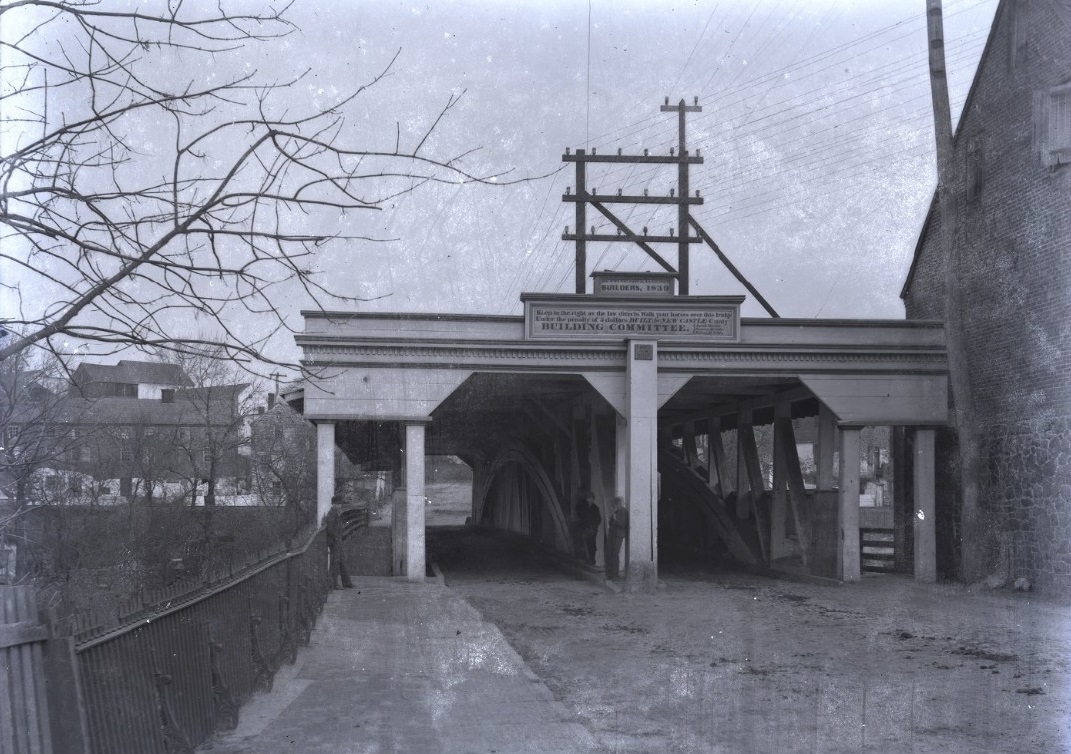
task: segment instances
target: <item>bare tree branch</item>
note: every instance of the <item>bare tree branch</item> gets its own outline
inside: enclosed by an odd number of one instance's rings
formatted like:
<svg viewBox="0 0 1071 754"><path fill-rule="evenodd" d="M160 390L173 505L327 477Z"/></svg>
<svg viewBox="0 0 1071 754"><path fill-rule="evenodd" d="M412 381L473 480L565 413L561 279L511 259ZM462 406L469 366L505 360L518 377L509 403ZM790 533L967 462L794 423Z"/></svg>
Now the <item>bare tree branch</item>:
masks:
<svg viewBox="0 0 1071 754"><path fill-rule="evenodd" d="M69 341L96 344L103 349L220 347L218 353L252 366L264 360L263 348L274 334L289 330L280 295L295 286L317 306L362 300L333 288L314 273L317 255L332 242L388 240L347 228L355 219L427 184L513 184L536 178L503 179L511 173L466 168L465 160L475 149L444 156L431 155L434 135L465 94L452 95L411 151L402 150L400 124L393 153L351 141L344 113L365 92L388 77L401 51L364 83L330 103L306 112L288 112L307 70L280 81L266 81L248 67L219 83L198 77L229 53L293 33L285 8L258 12L180 3L155 13L148 6L113 6L90 0L16 0L0 3L0 40L5 76L2 124L10 134L0 155L0 266L15 276L2 284L15 293L1 323L12 336L0 341L0 363L36 346L70 353ZM192 313L220 337L216 343L175 335L175 316ZM237 310L255 314L263 323L256 335L238 331L229 317ZM185 62L179 75L160 76L160 55ZM56 32L62 27L75 33L61 39Z"/></svg>

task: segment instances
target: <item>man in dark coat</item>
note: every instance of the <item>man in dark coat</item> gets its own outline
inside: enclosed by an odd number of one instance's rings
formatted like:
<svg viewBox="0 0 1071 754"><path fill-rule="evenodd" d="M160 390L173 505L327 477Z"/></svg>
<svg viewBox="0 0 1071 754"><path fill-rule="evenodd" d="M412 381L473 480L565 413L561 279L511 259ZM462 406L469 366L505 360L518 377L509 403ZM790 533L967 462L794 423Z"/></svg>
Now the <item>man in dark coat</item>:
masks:
<svg viewBox="0 0 1071 754"><path fill-rule="evenodd" d="M580 523L585 550L586 562L590 565L594 565L596 561L597 537L602 518L593 493L588 492L582 501L578 516Z"/></svg>
<svg viewBox="0 0 1071 754"><path fill-rule="evenodd" d="M353 584L351 580L342 555L343 531L341 516L341 510L344 500L341 495L336 494L332 499L332 505L324 519L329 557L329 564L332 588L352 588ZM341 587L337 586L340 580Z"/></svg>
<svg viewBox="0 0 1071 754"><path fill-rule="evenodd" d="M609 518L607 530L605 555L606 567L606 574L609 579L617 579L619 575L620 551L622 543L627 539L629 524L629 513L621 496L614 497L613 504L614 508Z"/></svg>

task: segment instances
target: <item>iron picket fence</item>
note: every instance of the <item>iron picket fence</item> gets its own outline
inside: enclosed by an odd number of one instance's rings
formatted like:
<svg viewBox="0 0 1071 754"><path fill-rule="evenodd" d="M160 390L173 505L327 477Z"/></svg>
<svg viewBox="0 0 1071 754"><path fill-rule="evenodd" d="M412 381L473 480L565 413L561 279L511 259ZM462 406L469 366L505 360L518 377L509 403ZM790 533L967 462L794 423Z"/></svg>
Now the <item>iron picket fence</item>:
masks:
<svg viewBox="0 0 1071 754"><path fill-rule="evenodd" d="M189 752L216 732L237 726L240 705L257 690L270 690L275 673L284 662L295 662L298 645L307 644L330 589L325 532L309 531L301 546L273 553L261 553L243 565L229 567L201 585L180 584L144 600L128 603L109 621L97 616L84 617L70 628L87 719L86 736L93 754L159 754L163 752Z"/></svg>

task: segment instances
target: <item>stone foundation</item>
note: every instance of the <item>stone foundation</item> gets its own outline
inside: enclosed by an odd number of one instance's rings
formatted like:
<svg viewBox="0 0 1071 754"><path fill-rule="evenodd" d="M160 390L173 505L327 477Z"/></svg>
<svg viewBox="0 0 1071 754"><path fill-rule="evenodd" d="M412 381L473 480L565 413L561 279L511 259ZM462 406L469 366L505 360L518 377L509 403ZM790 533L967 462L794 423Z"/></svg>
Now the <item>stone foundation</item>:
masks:
<svg viewBox="0 0 1071 754"><path fill-rule="evenodd" d="M1071 416L1052 419L989 426L984 433L983 455L987 460L986 476L983 481L982 506L991 524L989 540L996 574L1009 578L1009 583L1020 577L1028 577L1037 591L1055 597L1071 597Z"/></svg>

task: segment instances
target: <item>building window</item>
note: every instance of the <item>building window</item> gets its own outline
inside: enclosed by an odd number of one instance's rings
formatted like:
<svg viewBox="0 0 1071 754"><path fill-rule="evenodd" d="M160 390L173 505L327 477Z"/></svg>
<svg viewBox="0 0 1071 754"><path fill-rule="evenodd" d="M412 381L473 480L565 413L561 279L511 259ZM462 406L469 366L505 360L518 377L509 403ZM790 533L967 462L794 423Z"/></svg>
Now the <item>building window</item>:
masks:
<svg viewBox="0 0 1071 754"><path fill-rule="evenodd" d="M131 433L130 428L126 427L121 427L118 431L118 435L121 440L129 440L131 437Z"/></svg>
<svg viewBox="0 0 1071 754"><path fill-rule="evenodd" d="M150 437L155 436L156 428L152 426L144 427L144 434L146 437Z"/></svg>
<svg viewBox="0 0 1071 754"><path fill-rule="evenodd" d="M203 450L201 456L202 454L202 462L207 465L211 463L212 459L212 454L211 450Z"/></svg>
<svg viewBox="0 0 1071 754"><path fill-rule="evenodd" d="M120 448L120 461L126 463L132 462L134 459L133 449L126 447Z"/></svg>
<svg viewBox="0 0 1071 754"><path fill-rule="evenodd" d="M132 398L137 398L138 392L138 388L137 384L117 383L113 383L113 389L115 397Z"/></svg>
<svg viewBox="0 0 1071 754"><path fill-rule="evenodd" d="M1071 82L1058 86L1034 94L1034 141L1043 165L1053 170L1060 165L1071 163Z"/></svg>
<svg viewBox="0 0 1071 754"><path fill-rule="evenodd" d="M167 404L174 403L175 393L175 389L161 389L161 402Z"/></svg>
<svg viewBox="0 0 1071 754"><path fill-rule="evenodd" d="M79 460L82 462L92 462L92 452L89 446L84 445L79 447Z"/></svg>
<svg viewBox="0 0 1071 754"><path fill-rule="evenodd" d="M190 429L187 427L180 427L178 430L178 437L179 441L184 442L189 442L190 438Z"/></svg>

